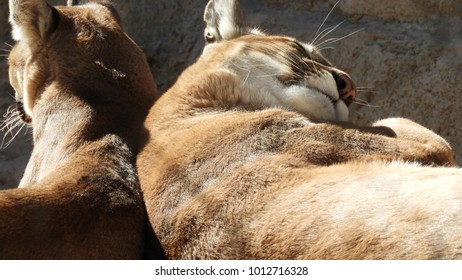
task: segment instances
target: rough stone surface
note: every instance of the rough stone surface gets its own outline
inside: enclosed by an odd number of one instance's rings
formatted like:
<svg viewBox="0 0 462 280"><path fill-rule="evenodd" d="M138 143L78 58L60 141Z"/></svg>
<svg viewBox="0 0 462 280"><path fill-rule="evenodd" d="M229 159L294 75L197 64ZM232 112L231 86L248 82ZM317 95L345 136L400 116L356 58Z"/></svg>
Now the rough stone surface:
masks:
<svg viewBox="0 0 462 280"><path fill-rule="evenodd" d="M462 103L460 91L462 78L462 7L459 0L432 0L428 1L412 0L394 1L372 0L343 0L338 3L321 30L332 27L343 22L337 29L315 42L336 65L350 73L361 90L359 98L369 104L365 106L353 104L351 118L353 122L365 124L384 117L400 116L410 118L428 127L443 136L453 145L458 161L462 163L462 126L460 122ZM145 51L160 89L165 90L174 82L179 73L199 56L203 45L203 33L202 12L207 1L187 0L140 0L136 1L114 0L123 20L126 30ZM305 41L312 41L319 27L337 0L241 0L248 22L269 32L287 34ZM23 130L11 145L0 150L0 187L15 187L23 171L31 150L31 135ZM11 42L9 35L10 28L7 22L7 1L0 2L0 115L13 103L13 90L8 86L6 60L5 56ZM353 34L337 42L329 39L344 37ZM0 131L0 141L5 136ZM10 136L6 135L4 140L10 140ZM65 3L61 0L52 3Z"/></svg>

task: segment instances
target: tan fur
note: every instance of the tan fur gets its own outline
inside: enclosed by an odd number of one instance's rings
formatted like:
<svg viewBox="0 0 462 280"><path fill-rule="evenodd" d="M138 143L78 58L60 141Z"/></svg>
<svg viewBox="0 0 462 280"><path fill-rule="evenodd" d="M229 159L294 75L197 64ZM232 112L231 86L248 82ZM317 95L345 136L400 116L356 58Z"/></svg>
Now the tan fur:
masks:
<svg viewBox="0 0 462 280"><path fill-rule="evenodd" d="M454 165L451 148L441 137L411 121L399 118L383 120L369 127L360 127L346 123L325 122L323 112L299 110L295 107L273 104L264 100L280 93L271 90L275 87L283 90L294 85L283 83L295 75L289 61L298 61L300 68L306 70L295 86L308 95L313 92L305 89L329 83L327 75L317 75L321 71L338 71L318 57L312 46L305 45L308 55L294 46L292 37L258 35L241 26L228 29L242 19L236 1L212 0L207 7L206 18L208 25L205 33L208 44L199 60L184 72L173 87L158 100L151 110L145 124L149 132L149 141L136 159L150 223L168 257L176 259L441 259L462 258L462 170L435 165ZM224 6L230 9L224 20L212 15L223 15ZM221 32L217 22L227 26L227 32ZM325 106L333 106L329 100Z"/></svg>
<svg viewBox="0 0 462 280"><path fill-rule="evenodd" d="M134 163L139 144L136 136L140 133L142 121L157 95L157 90L144 55L138 46L126 35L107 1L103 5L91 3L76 7L48 7L44 0L10 0L10 19L17 44L13 48L9 57L9 75L23 119L31 123L33 130L34 148L19 189L0 191L0 257L6 259L87 259L140 258L143 254L145 222L144 207Z"/></svg>

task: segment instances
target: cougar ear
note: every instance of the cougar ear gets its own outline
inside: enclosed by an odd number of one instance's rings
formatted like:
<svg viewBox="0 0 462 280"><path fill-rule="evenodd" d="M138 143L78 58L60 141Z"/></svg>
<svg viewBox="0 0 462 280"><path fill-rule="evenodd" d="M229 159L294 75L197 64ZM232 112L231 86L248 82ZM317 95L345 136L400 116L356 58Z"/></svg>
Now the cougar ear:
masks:
<svg viewBox="0 0 462 280"><path fill-rule="evenodd" d="M79 5L79 0L67 0L67 6L70 6L68 7Z"/></svg>
<svg viewBox="0 0 462 280"><path fill-rule="evenodd" d="M204 34L206 42L211 43L218 42L222 40L229 40L238 37L247 33L246 30L244 16L238 0L210 0L205 8L204 19L207 25Z"/></svg>
<svg viewBox="0 0 462 280"><path fill-rule="evenodd" d="M12 26L12 37L17 41L36 42L42 40L53 29L56 24L56 10L47 4L46 0L9 0L9 9L10 11L9 20Z"/></svg>

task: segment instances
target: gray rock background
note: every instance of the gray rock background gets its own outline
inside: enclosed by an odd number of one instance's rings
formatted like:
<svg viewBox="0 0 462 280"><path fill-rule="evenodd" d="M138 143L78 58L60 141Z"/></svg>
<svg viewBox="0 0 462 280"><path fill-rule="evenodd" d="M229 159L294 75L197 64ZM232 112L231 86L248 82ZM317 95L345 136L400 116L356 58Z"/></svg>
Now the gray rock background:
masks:
<svg viewBox="0 0 462 280"><path fill-rule="evenodd" d="M400 116L412 119L428 127L446 138L454 148L459 164L462 163L462 125L460 121L462 100L461 92L462 74L462 6L459 0L432 0L428 1L418 0L390 1L376 0L342 0L324 24L323 29L334 26L343 21L341 25L324 39L339 38L356 33L344 39L326 46L324 53L334 63L351 74L358 86L363 87L358 97L369 104L365 106L356 104L352 106L351 121L366 124L384 117ZM179 73L199 56L203 45L203 31L202 15L206 0L145 0L131 1L115 0L128 33L145 51L160 89L164 91L174 82ZM310 41L337 0L241 0L248 22L268 32L288 34L304 41ZM31 150L31 135L22 131L11 145L0 150L0 188L15 187L20 179ZM12 43L9 37L10 28L7 22L7 1L3 0L0 5L0 115L13 103L13 91L8 84L6 58L7 51ZM63 4L65 0L49 2ZM0 131L0 140L5 136Z"/></svg>

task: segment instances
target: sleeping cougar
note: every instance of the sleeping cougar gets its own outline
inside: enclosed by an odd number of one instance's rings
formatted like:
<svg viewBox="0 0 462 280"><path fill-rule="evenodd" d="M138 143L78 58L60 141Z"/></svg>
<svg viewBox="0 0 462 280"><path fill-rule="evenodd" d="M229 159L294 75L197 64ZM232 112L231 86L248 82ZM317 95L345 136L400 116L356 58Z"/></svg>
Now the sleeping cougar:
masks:
<svg viewBox="0 0 462 280"><path fill-rule="evenodd" d="M462 170L442 166L454 165L451 148L442 138L419 125L404 119L385 119L365 128L346 123L349 104L356 96L355 86L348 74L334 67L311 45L287 36L267 35L246 26L237 0L211 0L205 11L206 28L205 33L206 47L196 63L184 71L173 87L164 94L152 108L145 124L150 133L149 141L136 160L150 223L168 257L176 259L445 259L462 258Z"/></svg>

